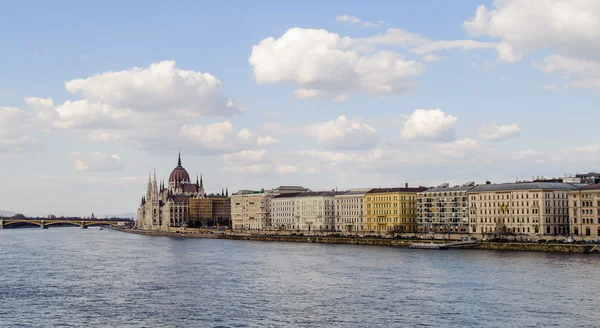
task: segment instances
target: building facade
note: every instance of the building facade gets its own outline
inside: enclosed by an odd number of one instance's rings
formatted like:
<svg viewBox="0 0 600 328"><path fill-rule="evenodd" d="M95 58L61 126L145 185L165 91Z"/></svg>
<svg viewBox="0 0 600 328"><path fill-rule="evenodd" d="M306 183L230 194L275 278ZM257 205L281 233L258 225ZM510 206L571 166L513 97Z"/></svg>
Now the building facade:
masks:
<svg viewBox="0 0 600 328"><path fill-rule="evenodd" d="M577 188L573 184L554 182L532 182L492 184L488 183L476 186L468 191L469 203L469 233L492 234L496 235L503 234L531 234L554 235L565 235L569 233L569 193Z"/></svg>
<svg viewBox="0 0 600 328"><path fill-rule="evenodd" d="M428 189L424 187L412 188L406 187L402 188L379 188L368 191L365 196L366 214L366 230L370 232L417 232L417 194Z"/></svg>
<svg viewBox="0 0 600 328"><path fill-rule="evenodd" d="M580 187L576 190L571 191L569 195L570 219L570 234L575 237L588 237L594 239L598 239L600 236L600 184L594 184Z"/></svg>
<svg viewBox="0 0 600 328"><path fill-rule="evenodd" d="M335 229L345 232L349 232L364 231L366 222L365 211L365 195L371 189L354 189L335 196Z"/></svg>
<svg viewBox="0 0 600 328"><path fill-rule="evenodd" d="M418 208L418 217L417 222L418 232L425 233L433 232L436 233L469 233L469 204L468 191L474 187L474 183L468 183L462 186L450 187L446 184L441 185L436 188L427 190L418 194L417 204Z"/></svg>
<svg viewBox="0 0 600 328"><path fill-rule="evenodd" d="M270 201L272 194L263 190L259 191L242 190L231 196L231 206L232 228L238 230L257 230L269 228L271 226L270 207Z"/></svg>
<svg viewBox="0 0 600 328"><path fill-rule="evenodd" d="M142 197L141 203L137 211L136 228L143 230L156 230L169 231L170 228L187 227L189 223L190 215L190 200L195 199L205 199L207 196L204 190L202 177L196 177L196 183L191 182L189 174L182 165L181 156L179 156L176 167L172 171L166 184L163 182L157 182L155 172L153 179L149 176L146 195Z"/></svg>
<svg viewBox="0 0 600 328"><path fill-rule="evenodd" d="M335 192L310 192L306 193L301 193L295 196L295 218L294 222L298 230L305 231L330 231L335 230Z"/></svg>
<svg viewBox="0 0 600 328"><path fill-rule="evenodd" d="M298 228L295 222L296 212L296 196L300 193L286 193L284 194L276 195L271 198L270 211L272 225L277 229L282 230L294 230L298 229Z"/></svg>
<svg viewBox="0 0 600 328"><path fill-rule="evenodd" d="M215 194L200 198L192 198L189 200L190 206L189 221L188 226L193 228L208 227L218 227L231 226L231 200L226 193L222 194Z"/></svg>

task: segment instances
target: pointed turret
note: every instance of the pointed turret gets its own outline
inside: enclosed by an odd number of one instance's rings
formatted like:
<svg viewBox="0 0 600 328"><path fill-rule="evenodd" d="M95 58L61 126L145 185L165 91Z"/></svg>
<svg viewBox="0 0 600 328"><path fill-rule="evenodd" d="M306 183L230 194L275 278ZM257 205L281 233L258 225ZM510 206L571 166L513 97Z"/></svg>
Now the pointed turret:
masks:
<svg viewBox="0 0 600 328"><path fill-rule="evenodd" d="M224 189L222 188L221 196L224 196Z"/></svg>
<svg viewBox="0 0 600 328"><path fill-rule="evenodd" d="M148 183L147 187L146 198L147 199L151 197L151 190L152 186L151 179L151 172L149 171Z"/></svg>
<svg viewBox="0 0 600 328"><path fill-rule="evenodd" d="M226 187L226 192L225 196L228 197L229 197L228 191L228 187Z"/></svg>
<svg viewBox="0 0 600 328"><path fill-rule="evenodd" d="M198 174L197 177L196 184L198 188L199 186Z"/></svg>
<svg viewBox="0 0 600 328"><path fill-rule="evenodd" d="M203 183L203 179L202 174L200 174L200 178L199 191L203 193L204 193Z"/></svg>
<svg viewBox="0 0 600 328"><path fill-rule="evenodd" d="M152 200L153 202L157 202L158 200L158 187L156 177L156 173L154 168L154 173L152 185Z"/></svg>

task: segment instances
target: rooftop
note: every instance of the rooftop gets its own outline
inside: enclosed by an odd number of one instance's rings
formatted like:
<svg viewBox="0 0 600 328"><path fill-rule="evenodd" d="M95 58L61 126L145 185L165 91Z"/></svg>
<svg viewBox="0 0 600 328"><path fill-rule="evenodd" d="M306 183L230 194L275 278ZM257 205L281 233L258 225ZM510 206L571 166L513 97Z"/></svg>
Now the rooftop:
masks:
<svg viewBox="0 0 600 328"><path fill-rule="evenodd" d="M474 188L476 186L461 186L457 187L437 187L424 191L424 193L443 192L447 192L464 191L468 191Z"/></svg>
<svg viewBox="0 0 600 328"><path fill-rule="evenodd" d="M372 189L368 192L366 193L371 194L380 193L401 192L422 192L427 190L429 188L423 187L398 187L394 188L378 188Z"/></svg>
<svg viewBox="0 0 600 328"><path fill-rule="evenodd" d="M565 190L565 191L578 189L575 185L567 183L549 182L525 182L521 183L511 183L493 184L489 184L479 185L471 189L470 192L479 192L502 191L525 190Z"/></svg>
<svg viewBox="0 0 600 328"><path fill-rule="evenodd" d="M581 190L600 190L600 184L589 184L591 185L587 185L581 186L578 188Z"/></svg>

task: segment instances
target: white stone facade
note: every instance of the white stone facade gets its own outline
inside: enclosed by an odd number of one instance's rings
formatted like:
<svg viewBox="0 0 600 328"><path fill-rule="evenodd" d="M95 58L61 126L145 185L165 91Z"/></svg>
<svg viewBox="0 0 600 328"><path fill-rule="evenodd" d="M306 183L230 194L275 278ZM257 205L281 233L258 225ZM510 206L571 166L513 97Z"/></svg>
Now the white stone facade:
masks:
<svg viewBox="0 0 600 328"><path fill-rule="evenodd" d="M172 171L166 188L163 183L158 184L155 173L152 181L149 175L146 195L142 199L140 206L137 211L136 228L142 230L155 230L168 231L172 227L186 227L190 211L189 198L201 198L206 197L203 186L202 178L194 183L189 182L189 176L185 170L181 165L181 160L179 157L178 166Z"/></svg>
<svg viewBox="0 0 600 328"><path fill-rule="evenodd" d="M567 235L569 231L569 192L576 189L573 185L566 183L540 182L530 183L509 183L493 185L489 184L477 186L469 191L469 209L470 233L489 234L530 234L553 235Z"/></svg>
<svg viewBox="0 0 600 328"><path fill-rule="evenodd" d="M335 196L335 229L345 232L364 231L366 222L365 211L365 194L371 189L355 189Z"/></svg>

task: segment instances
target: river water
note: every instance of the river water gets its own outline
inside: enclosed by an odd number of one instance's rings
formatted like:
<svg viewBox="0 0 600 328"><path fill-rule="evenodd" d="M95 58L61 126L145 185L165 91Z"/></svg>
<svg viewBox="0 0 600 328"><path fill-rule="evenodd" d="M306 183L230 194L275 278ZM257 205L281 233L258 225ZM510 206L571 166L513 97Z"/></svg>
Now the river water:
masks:
<svg viewBox="0 0 600 328"><path fill-rule="evenodd" d="M385 247L258 242L142 236L109 230L68 228L44 229L0 229L0 327L377 327L600 327L598 304L600 300L600 256L593 254L564 254L459 250L437 251Z"/></svg>

